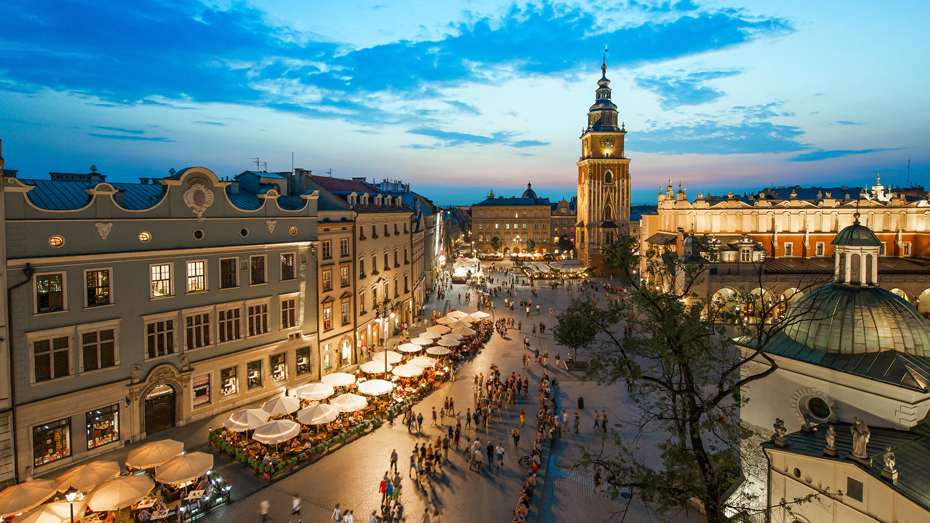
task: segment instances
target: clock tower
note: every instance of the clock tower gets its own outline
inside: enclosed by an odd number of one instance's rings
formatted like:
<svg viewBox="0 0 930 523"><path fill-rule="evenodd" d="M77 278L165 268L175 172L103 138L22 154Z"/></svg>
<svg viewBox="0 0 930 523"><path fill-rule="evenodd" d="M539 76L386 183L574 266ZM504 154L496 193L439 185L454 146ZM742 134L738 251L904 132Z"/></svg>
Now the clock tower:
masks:
<svg viewBox="0 0 930 523"><path fill-rule="evenodd" d="M589 268L602 269L605 250L621 235L629 233L630 201L630 189L629 160L624 154L625 125L618 125L618 108L611 100L610 82L606 77L606 57L601 67L602 77L598 82L595 103L589 109L587 126L581 135L582 151L578 163L577 202L576 247L579 259Z"/></svg>

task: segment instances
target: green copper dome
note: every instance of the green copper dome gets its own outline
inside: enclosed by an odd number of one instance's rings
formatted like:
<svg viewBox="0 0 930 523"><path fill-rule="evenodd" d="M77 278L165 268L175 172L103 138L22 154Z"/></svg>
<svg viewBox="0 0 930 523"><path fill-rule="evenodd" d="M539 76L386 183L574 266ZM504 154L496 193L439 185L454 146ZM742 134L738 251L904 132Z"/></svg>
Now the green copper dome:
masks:
<svg viewBox="0 0 930 523"><path fill-rule="evenodd" d="M858 223L858 214L856 214L856 219L854 224L845 228L839 232L831 243L831 245L836 246L865 247L880 247L882 244L871 229Z"/></svg>

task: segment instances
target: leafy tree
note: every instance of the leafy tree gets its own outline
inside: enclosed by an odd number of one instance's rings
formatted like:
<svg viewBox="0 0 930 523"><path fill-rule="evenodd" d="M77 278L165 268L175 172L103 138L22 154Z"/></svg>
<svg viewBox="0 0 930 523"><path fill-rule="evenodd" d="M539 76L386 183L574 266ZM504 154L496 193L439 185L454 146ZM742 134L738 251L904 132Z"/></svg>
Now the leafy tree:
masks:
<svg viewBox="0 0 930 523"><path fill-rule="evenodd" d="M557 246L560 252L568 252L574 249L574 244L568 236L563 235L559 237Z"/></svg>
<svg viewBox="0 0 930 523"><path fill-rule="evenodd" d="M740 388L774 373L779 366L764 350L769 341L792 321L772 321L779 313L778 300L754 299L751 291L725 299L703 299L696 291L716 253L706 238L691 238L695 250L682 257L669 250L649 251L641 258L634 254L638 241L626 235L605 249L606 262L619 276L625 293L605 304L599 289L576 299L560 317L553 334L557 343L589 353L587 377L608 385L626 380L633 391L629 396L630 407L636 411L634 433L659 433L660 463L643 461L638 439L625 439L619 432L612 433L613 451L585 449L578 467L603 469L609 493L615 496L626 490L663 511L671 507L686 508L696 500L710 522L724 522L733 511L748 514L768 511L764 501L750 493L729 497L725 495L745 470L741 443L755 434L740 422L739 411L748 403ZM796 286L803 291L825 282L825 277L800 276ZM777 504L785 510L809 500L810 496ZM743 367L754 362L764 362L764 371L745 372ZM763 271L756 267L757 281L749 284L761 288ZM751 317L738 304L753 304ZM734 346L733 338L738 336L742 352Z"/></svg>
<svg viewBox="0 0 930 523"><path fill-rule="evenodd" d="M526 242L526 252L530 253L534 251L535 247L535 241L531 239L527 239Z"/></svg>
<svg viewBox="0 0 930 523"><path fill-rule="evenodd" d="M496 236L491 239L491 245L495 252L499 251L501 247L501 241L499 237Z"/></svg>

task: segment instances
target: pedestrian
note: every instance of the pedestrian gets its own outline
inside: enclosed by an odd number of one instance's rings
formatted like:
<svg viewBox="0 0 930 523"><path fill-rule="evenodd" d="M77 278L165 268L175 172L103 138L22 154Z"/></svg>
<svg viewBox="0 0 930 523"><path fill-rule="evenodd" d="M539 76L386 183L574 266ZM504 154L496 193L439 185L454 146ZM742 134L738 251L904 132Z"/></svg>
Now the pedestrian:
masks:
<svg viewBox="0 0 930 523"><path fill-rule="evenodd" d="M344 522L347 523L355 523L354 514L353 515L353 510L347 510L344 516Z"/></svg>
<svg viewBox="0 0 930 523"><path fill-rule="evenodd" d="M603 487L601 487L601 470L597 469L594 475L594 487L593 492L596 494L599 488L603 493Z"/></svg>
<svg viewBox="0 0 930 523"><path fill-rule="evenodd" d="M403 516L404 508L402 504L398 504L396 505L395 506L395 515L394 519L399 522L403 521Z"/></svg>
<svg viewBox="0 0 930 523"><path fill-rule="evenodd" d="M497 460L500 469L501 468L502 468L504 452L504 449L501 442L499 442L495 448Z"/></svg>
<svg viewBox="0 0 930 523"><path fill-rule="evenodd" d="M392 467L396 475L397 471L397 467L398 455L396 451L396 449L392 449L392 451L390 457L390 467Z"/></svg>
<svg viewBox="0 0 930 523"><path fill-rule="evenodd" d="M520 415L521 427L525 426L525 413L523 409L520 410Z"/></svg>
<svg viewBox="0 0 930 523"><path fill-rule="evenodd" d="M495 448L493 444L489 439L488 443L487 448L486 447L488 462L489 466L493 466L493 461Z"/></svg>
<svg viewBox="0 0 930 523"><path fill-rule="evenodd" d="M270 502L266 498L262 497L260 501L258 513L261 515L261 523L265 523L270 509Z"/></svg>
<svg viewBox="0 0 930 523"><path fill-rule="evenodd" d="M415 444L415 446L410 456L410 469L408 469L408 474L412 478L413 476L409 474L409 470L413 470L415 473L416 469L416 461L418 452L417 447L418 444Z"/></svg>
<svg viewBox="0 0 930 523"><path fill-rule="evenodd" d="M433 519L432 523L442 523L442 518L440 513L438 509L434 509L433 514Z"/></svg>
<svg viewBox="0 0 930 523"><path fill-rule="evenodd" d="M518 445L521 435L518 427L514 427L514 428L511 433L514 443L515 447L518 447Z"/></svg>
<svg viewBox="0 0 930 523"><path fill-rule="evenodd" d="M474 460L476 468L476 472L481 473L483 470L483 458L482 453L480 447L474 451Z"/></svg>
<svg viewBox="0 0 930 523"><path fill-rule="evenodd" d="M331 521L335 521L337 523L341 523L343 520L342 512L341 512L339 504L336 504L335 507L333 514L331 516Z"/></svg>
<svg viewBox="0 0 930 523"><path fill-rule="evenodd" d="M550 307L549 310L550 317L552 317L553 311L552 307Z"/></svg>
<svg viewBox="0 0 930 523"><path fill-rule="evenodd" d="M444 425L444 419L446 410L445 406L444 406L440 408L439 413L440 421L440 425Z"/></svg>
<svg viewBox="0 0 930 523"><path fill-rule="evenodd" d="M422 429L423 419L422 413L418 413L417 420L418 435L422 433Z"/></svg>
<svg viewBox="0 0 930 523"><path fill-rule="evenodd" d="M578 413L575 413L574 422L574 433L577 434L579 433L579 425L580 421Z"/></svg>
<svg viewBox="0 0 930 523"><path fill-rule="evenodd" d="M292 496L292 512L290 517L288 523L292 523L295 515L297 516L297 523L301 523L301 500L298 494L294 493Z"/></svg>
<svg viewBox="0 0 930 523"><path fill-rule="evenodd" d="M393 498L393 494L394 486L389 480L386 484L386 494L385 499L382 505L390 505Z"/></svg>
<svg viewBox="0 0 930 523"><path fill-rule="evenodd" d="M560 428L561 431L564 431L568 421L566 412L563 408L562 413L562 422Z"/></svg>
<svg viewBox="0 0 930 523"><path fill-rule="evenodd" d="M401 492L400 477L396 476L397 481L395 485L393 485L392 495L393 497L393 501L395 505L399 504L399 500Z"/></svg>
<svg viewBox="0 0 930 523"><path fill-rule="evenodd" d="M455 414L454 404L454 400L455 399L451 398L449 400L449 413L454 416Z"/></svg>
<svg viewBox="0 0 930 523"><path fill-rule="evenodd" d="M606 411L607 410L603 411L602 422L602 431L606 432L607 430L607 424L608 424Z"/></svg>
<svg viewBox="0 0 930 523"><path fill-rule="evenodd" d="M421 523L432 523L432 519L430 511L428 507L426 508L425 508L423 517L421 521Z"/></svg>
<svg viewBox="0 0 930 523"><path fill-rule="evenodd" d="M594 415L594 424L593 429L595 429L595 430L599 428L599 423L600 419L598 414L598 410L595 410Z"/></svg>
<svg viewBox="0 0 930 523"><path fill-rule="evenodd" d="M432 409L431 413L432 417L431 426L437 426L437 412L435 406Z"/></svg>
<svg viewBox="0 0 930 523"><path fill-rule="evenodd" d="M470 428L472 420L470 408L469 407L466 411L465 418L466 424L466 428Z"/></svg>
<svg viewBox="0 0 930 523"><path fill-rule="evenodd" d="M388 485L387 476L387 472L382 479L379 484L379 492L382 496L381 504L384 504L387 497L387 483Z"/></svg>

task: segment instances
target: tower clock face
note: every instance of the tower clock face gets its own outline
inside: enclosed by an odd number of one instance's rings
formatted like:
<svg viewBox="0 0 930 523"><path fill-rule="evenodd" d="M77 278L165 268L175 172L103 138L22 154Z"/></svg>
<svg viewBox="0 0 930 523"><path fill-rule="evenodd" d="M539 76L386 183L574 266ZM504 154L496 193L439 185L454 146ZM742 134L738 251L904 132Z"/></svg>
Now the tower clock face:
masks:
<svg viewBox="0 0 930 523"><path fill-rule="evenodd" d="M610 136L604 136L603 138L602 136L600 143L602 148L611 148L615 145L615 141L614 137Z"/></svg>

